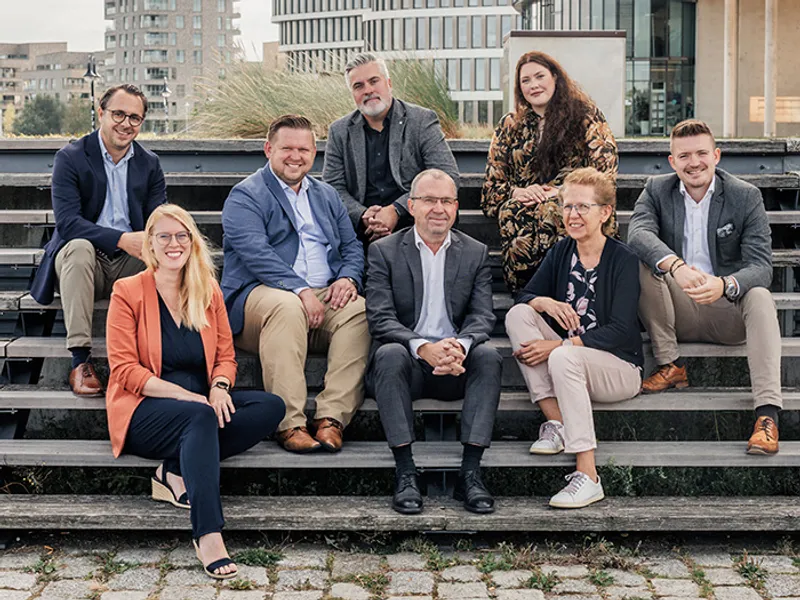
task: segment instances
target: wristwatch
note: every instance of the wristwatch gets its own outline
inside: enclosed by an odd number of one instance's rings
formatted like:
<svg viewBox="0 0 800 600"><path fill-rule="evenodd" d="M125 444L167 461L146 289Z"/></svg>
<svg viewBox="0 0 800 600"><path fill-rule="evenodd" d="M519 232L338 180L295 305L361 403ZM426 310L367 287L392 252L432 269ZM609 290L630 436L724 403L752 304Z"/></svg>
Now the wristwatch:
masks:
<svg viewBox="0 0 800 600"><path fill-rule="evenodd" d="M346 278L358 291L358 285L355 279L351 277L346 277Z"/></svg>
<svg viewBox="0 0 800 600"><path fill-rule="evenodd" d="M221 380L214 383L212 387L214 387L222 389L227 392L231 391L230 390L230 384L224 381Z"/></svg>
<svg viewBox="0 0 800 600"><path fill-rule="evenodd" d="M570 338L566 338L561 342L561 346L574 346L574 344Z"/></svg>
<svg viewBox="0 0 800 600"><path fill-rule="evenodd" d="M722 277L724 285L724 289L723 294L728 301L733 302L737 299L738 295L738 287L734 278L732 277Z"/></svg>

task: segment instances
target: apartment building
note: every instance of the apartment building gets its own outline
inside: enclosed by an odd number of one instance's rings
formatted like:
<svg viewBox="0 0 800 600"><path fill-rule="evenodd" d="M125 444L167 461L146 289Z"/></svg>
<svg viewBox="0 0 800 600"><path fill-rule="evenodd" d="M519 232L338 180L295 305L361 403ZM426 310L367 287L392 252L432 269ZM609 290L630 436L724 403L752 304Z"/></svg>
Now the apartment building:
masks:
<svg viewBox="0 0 800 600"><path fill-rule="evenodd" d="M67 51L67 42L55 42L53 43L25 43L21 44L11 43L0 43L0 108L13 105L18 109L22 108L25 98L25 81L23 73L27 73L36 69L36 61L39 56Z"/></svg>
<svg viewBox="0 0 800 600"><path fill-rule="evenodd" d="M90 83L85 77L90 58L94 55L102 57L102 53L60 51L35 56L33 68L21 71L21 76L23 80L24 102L28 102L32 98L38 95L49 95L65 103L75 98L88 99L92 96ZM103 67L102 58L96 64L97 71L102 77Z"/></svg>

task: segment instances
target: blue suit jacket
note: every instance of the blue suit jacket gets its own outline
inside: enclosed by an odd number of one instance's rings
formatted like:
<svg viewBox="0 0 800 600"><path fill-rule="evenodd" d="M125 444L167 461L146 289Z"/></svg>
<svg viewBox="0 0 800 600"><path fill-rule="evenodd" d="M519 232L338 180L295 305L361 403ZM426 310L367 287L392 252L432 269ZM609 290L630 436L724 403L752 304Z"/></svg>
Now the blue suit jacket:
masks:
<svg viewBox="0 0 800 600"><path fill-rule="evenodd" d="M299 238L293 210L279 182L267 165L233 187L225 202L222 214L224 237L224 268L221 283L234 335L241 333L244 322L244 307L248 294L259 284L288 291L309 285L292 270L299 248ZM335 279L350 277L357 281L360 289L364 270L364 257L363 246L357 238L346 208L334 187L308 176L309 183L308 194L310 206L315 219L329 243L328 264Z"/></svg>
<svg viewBox="0 0 800 600"><path fill-rule="evenodd" d="M53 169L51 194L56 223L56 228L52 238L45 246L45 253L31 287L31 294L40 304L49 304L53 299L56 278L55 269L55 257L66 243L75 239L87 239L98 249L111 257L117 249L117 243L123 231L96 225L105 203L107 182L98 136L99 132L95 131L68 145L56 152ZM134 155L128 164L127 185L130 223L133 231L141 231L152 211L166 200L166 188L164 176L158 157L134 141Z"/></svg>

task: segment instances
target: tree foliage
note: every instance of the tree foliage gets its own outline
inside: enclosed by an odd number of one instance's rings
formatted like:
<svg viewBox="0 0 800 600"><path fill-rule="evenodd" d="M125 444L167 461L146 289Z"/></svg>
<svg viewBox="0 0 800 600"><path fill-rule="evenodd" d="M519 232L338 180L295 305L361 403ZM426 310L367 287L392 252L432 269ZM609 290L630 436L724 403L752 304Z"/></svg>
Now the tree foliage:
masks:
<svg viewBox="0 0 800 600"><path fill-rule="evenodd" d="M28 102L14 120L14 133L24 135L44 135L60 133L64 111L63 105L53 96L39 95Z"/></svg>

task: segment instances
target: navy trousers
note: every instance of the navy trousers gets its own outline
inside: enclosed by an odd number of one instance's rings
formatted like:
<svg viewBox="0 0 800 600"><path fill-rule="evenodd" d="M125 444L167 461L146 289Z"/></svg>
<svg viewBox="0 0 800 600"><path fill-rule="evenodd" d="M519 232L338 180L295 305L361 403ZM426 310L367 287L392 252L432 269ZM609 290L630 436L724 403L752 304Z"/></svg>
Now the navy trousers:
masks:
<svg viewBox="0 0 800 600"><path fill-rule="evenodd" d="M281 398L273 394L256 390L233 390L230 395L237 410L221 430L216 414L209 404L163 398L146 397L135 410L128 430L124 452L150 459L164 460L167 471L183 476L191 508L190 513L193 537L198 538L209 533L220 532L224 524L220 495L220 461L249 449L274 431L284 417L285 406Z"/></svg>

